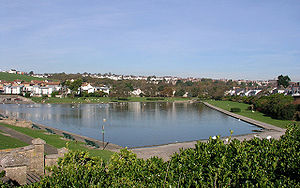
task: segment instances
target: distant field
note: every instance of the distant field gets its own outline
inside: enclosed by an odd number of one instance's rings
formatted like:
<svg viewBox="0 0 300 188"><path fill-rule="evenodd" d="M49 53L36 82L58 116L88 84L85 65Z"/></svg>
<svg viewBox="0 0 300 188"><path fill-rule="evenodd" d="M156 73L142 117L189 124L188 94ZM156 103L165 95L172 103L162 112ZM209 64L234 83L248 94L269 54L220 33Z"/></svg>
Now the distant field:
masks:
<svg viewBox="0 0 300 188"><path fill-rule="evenodd" d="M40 97L32 97L34 98L30 98L35 102L40 103L43 101L45 102L43 103L96 103L119 102L167 102L184 101L191 100L191 98L170 98L165 98L145 97L129 97L123 100L118 100L117 98L101 97L89 97L69 98L49 98L43 99Z"/></svg>
<svg viewBox="0 0 300 188"><path fill-rule="evenodd" d="M16 79L22 80L28 82L32 81L33 80L39 80L41 81L46 79L38 78L34 77L25 75L12 74L4 72L0 72L0 80L11 81L18 80Z"/></svg>
<svg viewBox="0 0 300 188"><path fill-rule="evenodd" d="M235 102L229 101L220 101L208 100L204 102L208 102L210 104L228 111L230 111L231 108L240 108L241 110L241 112L239 112L235 113L246 117L273 125L283 128L286 128L288 125L293 124L295 123L300 124L300 122L293 121L287 120L280 120L274 119L260 112L256 111L252 112L251 110L248 110L249 105L248 104Z"/></svg>

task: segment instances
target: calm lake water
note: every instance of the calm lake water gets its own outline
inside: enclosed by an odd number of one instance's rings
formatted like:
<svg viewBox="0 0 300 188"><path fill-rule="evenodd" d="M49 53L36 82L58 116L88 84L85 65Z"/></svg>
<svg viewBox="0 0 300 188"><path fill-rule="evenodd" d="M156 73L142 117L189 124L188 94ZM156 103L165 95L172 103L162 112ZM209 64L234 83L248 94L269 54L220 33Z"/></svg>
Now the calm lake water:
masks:
<svg viewBox="0 0 300 188"><path fill-rule="evenodd" d="M230 136L230 130L234 130L234 135L246 134L251 132L260 128L228 116L207 107L202 104L174 103L147 103L133 102L131 103L97 104L35 104L31 105L1 104L0 109L7 115L11 115L17 118L30 120L37 123L43 124L48 126L97 139L102 141L102 125L105 125L105 140L124 147L133 147L155 145L171 143L204 139L217 135L226 136ZM103 122L104 117L107 120Z"/></svg>

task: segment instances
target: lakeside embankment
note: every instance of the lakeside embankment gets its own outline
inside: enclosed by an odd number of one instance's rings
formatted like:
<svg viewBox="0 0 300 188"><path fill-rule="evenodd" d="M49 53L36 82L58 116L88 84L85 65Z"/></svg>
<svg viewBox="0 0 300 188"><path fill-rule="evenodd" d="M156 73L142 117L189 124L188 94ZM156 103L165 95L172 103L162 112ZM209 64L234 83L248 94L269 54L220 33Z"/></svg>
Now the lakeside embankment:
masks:
<svg viewBox="0 0 300 188"><path fill-rule="evenodd" d="M24 96L14 95L0 95L0 103L5 104L31 104L35 103L35 102L28 98L22 97Z"/></svg>

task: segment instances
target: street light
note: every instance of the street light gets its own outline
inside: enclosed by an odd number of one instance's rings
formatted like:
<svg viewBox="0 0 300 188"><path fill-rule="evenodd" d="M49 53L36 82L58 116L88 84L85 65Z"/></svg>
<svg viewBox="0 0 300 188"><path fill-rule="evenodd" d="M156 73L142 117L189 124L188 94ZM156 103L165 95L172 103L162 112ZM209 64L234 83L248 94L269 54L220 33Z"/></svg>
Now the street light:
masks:
<svg viewBox="0 0 300 188"><path fill-rule="evenodd" d="M103 144L103 151L105 146L104 145L105 145L104 140L104 132L105 134L104 128L104 124L106 121L105 117L103 120L102 131Z"/></svg>

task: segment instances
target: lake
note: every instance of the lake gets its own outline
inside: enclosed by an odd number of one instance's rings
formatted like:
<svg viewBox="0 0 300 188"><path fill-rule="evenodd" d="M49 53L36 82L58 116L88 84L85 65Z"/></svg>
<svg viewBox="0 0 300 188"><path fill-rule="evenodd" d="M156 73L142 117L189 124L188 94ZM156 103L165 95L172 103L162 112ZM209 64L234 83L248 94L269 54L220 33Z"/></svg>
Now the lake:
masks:
<svg viewBox="0 0 300 188"><path fill-rule="evenodd" d="M125 147L135 147L156 145L205 139L215 135L226 136L230 136L230 130L234 131L233 135L249 134L254 130L258 130L261 128L231 117L209 108L202 104L198 103L166 103L150 102L146 103L140 102L131 102L129 103L91 104L26 104L22 105L12 104L0 104L0 108L4 114L21 119L25 119L51 127L71 132L77 134L97 139L102 141L102 125L105 125L105 141L113 143ZM106 122L102 121L106 118Z"/></svg>

